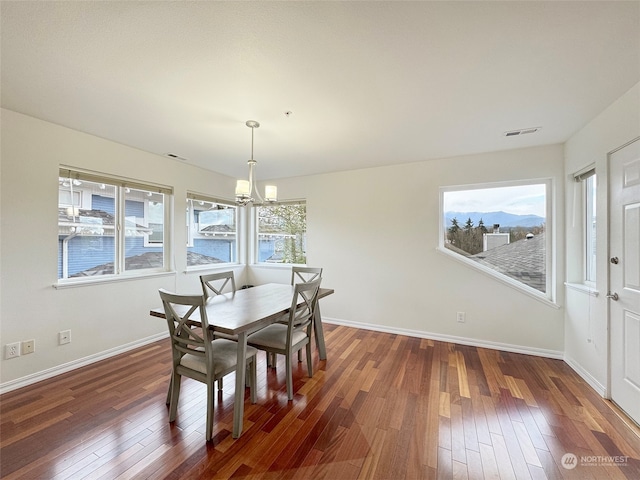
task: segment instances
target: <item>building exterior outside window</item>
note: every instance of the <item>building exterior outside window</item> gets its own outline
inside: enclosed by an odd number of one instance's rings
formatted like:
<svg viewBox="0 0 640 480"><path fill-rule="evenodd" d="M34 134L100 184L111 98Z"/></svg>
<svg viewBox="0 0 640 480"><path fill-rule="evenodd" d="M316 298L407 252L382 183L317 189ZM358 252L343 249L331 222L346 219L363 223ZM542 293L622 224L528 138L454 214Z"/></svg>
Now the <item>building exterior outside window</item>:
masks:
<svg viewBox="0 0 640 480"><path fill-rule="evenodd" d="M165 209L166 199L172 191L165 187L158 187L61 168L59 180L58 229L58 279L62 280L125 274L136 271L140 272L165 271L168 226L165 221Z"/></svg>
<svg viewBox="0 0 640 480"><path fill-rule="evenodd" d="M552 298L550 263L550 236L548 232L550 207L548 190L551 181L522 181L503 183L441 188L442 219L440 249L472 266L504 279L509 283L538 292L548 298Z"/></svg>
<svg viewBox="0 0 640 480"><path fill-rule="evenodd" d="M197 194L189 193L187 203L187 267L194 267L227 263L236 263L238 259L237 220L237 207L228 202Z"/></svg>

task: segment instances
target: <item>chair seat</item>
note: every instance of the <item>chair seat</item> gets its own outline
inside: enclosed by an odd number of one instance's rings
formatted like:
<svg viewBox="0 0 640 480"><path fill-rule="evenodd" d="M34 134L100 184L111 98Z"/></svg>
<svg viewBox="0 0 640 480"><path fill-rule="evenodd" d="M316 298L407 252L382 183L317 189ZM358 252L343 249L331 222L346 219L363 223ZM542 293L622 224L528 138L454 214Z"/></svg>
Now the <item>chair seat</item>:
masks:
<svg viewBox="0 0 640 480"><path fill-rule="evenodd" d="M287 324L274 323L248 336L247 343L267 352L268 365L274 365L274 357L269 361L269 354L283 354L286 358L286 382L288 401L293 400L293 385L291 359L293 353L297 352L306 347L308 377L312 378L313 370L310 340L312 333L314 311L316 307L319 287L321 279L309 282L296 284L287 316Z"/></svg>
<svg viewBox="0 0 640 480"><path fill-rule="evenodd" d="M214 347L213 353L214 373L216 376L230 369L235 367L237 360L237 355L238 347L236 342L224 339L216 339L211 342ZM207 370L205 357L198 356L191 354L185 354L181 359L180 366L206 374ZM258 353L254 347L247 346L246 359Z"/></svg>
<svg viewBox="0 0 640 480"><path fill-rule="evenodd" d="M176 421L182 376L207 384L206 438L209 442L213 436L214 382L218 381L219 389L222 390L222 377L238 370L238 343L225 339L211 339L211 333L206 310L206 295L179 295L160 288L159 293L162 301L168 328L173 356L171 380L166 402L169 404L169 423ZM241 358L242 364L246 360L251 403L256 403L256 362L257 348L247 347L245 360ZM237 431L242 420L234 417L234 431ZM197 314L201 328L192 328ZM180 314L176 311L177 307L188 307L185 313ZM235 402L243 402L244 398L235 398Z"/></svg>
<svg viewBox="0 0 640 480"><path fill-rule="evenodd" d="M286 342L288 326L281 324L272 324L249 336L247 342L253 344L275 349L286 350ZM294 331L292 335L292 344L295 345L307 337L306 333L303 331Z"/></svg>

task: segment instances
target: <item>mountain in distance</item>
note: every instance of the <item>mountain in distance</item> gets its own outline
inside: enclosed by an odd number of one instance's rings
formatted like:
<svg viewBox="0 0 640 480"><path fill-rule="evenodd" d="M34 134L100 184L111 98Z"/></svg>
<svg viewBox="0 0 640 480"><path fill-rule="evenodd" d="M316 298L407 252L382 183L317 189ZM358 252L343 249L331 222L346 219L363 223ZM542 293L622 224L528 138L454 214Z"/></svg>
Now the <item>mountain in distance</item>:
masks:
<svg viewBox="0 0 640 480"><path fill-rule="evenodd" d="M546 218L535 215L522 215L512 214L500 211L498 212L450 212L445 212L446 226L447 228L451 226L451 219L456 218L460 227L463 227L470 217L474 226L478 226L479 221L482 219L485 227L490 230L494 224L499 224L501 228L516 227L531 227L543 225Z"/></svg>

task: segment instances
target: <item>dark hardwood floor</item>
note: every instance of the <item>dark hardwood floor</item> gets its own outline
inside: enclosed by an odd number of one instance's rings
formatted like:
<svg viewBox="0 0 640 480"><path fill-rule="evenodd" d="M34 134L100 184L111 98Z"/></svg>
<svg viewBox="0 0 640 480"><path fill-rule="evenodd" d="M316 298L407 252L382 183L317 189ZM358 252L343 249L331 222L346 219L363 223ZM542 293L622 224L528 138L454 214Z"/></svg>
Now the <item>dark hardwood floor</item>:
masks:
<svg viewBox="0 0 640 480"><path fill-rule="evenodd" d="M331 325L325 325L328 361L319 362L316 355L314 377L307 378L303 361L294 368L294 401L287 402L283 357L279 357L278 369L267 371L264 353L260 353L258 404L250 405L247 394L243 435L237 440L231 439L234 380L229 375L215 405L216 423L213 442L204 442L206 397L204 385L184 378L177 420L170 426L165 400L171 366L168 339L1 396L0 475L3 479L228 478L273 479L494 479L640 479L640 440L637 427L625 423L616 411L561 361Z"/></svg>

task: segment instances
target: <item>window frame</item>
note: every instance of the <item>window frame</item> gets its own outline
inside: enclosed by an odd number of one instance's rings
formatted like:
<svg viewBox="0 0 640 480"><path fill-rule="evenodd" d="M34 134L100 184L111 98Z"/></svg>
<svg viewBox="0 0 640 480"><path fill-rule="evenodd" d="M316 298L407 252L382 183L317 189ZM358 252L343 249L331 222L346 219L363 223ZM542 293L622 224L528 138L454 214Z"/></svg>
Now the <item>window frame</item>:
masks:
<svg viewBox="0 0 640 480"><path fill-rule="evenodd" d="M145 236L143 246L146 247L153 248L162 247L164 248L165 235L163 235L163 241L161 242L156 242L150 241L150 236ZM144 205L144 210L145 218L149 218L150 216L150 208L149 202L145 202ZM164 201L163 203L163 209L164 207Z"/></svg>
<svg viewBox="0 0 640 480"><path fill-rule="evenodd" d="M595 288L596 283L597 265L597 253L595 248L597 224L597 176L594 164L574 174L574 182L579 183L573 188L580 188L582 200L580 210L582 224L581 229L582 263L582 283L589 288ZM595 230L593 229L595 223Z"/></svg>
<svg viewBox="0 0 640 480"><path fill-rule="evenodd" d="M114 188L114 253L114 273L96 276L58 278L54 288L101 283L106 283L123 280L173 273L170 267L172 230L173 188L168 186L108 174L100 173L69 166L60 165L58 174L60 178L104 184ZM159 267L125 270L126 250L126 233L123 227L126 223L126 189L134 189L163 195L163 242L159 244L147 244L146 236L143 242L144 246L162 247L163 266ZM81 196L81 206L86 204L87 193L83 192ZM146 213L147 207L145 203L144 208ZM61 261L58 256L55 261Z"/></svg>
<svg viewBox="0 0 640 480"><path fill-rule="evenodd" d="M554 198L554 178L540 178L472 184L443 186L439 187L438 242L436 250L442 254L493 278L530 296L554 307L559 308L556 302L556 293L557 285L556 264ZM447 226L445 224L444 198L446 192L525 186L530 185L545 185L545 261L546 279L545 292L540 291L495 270L465 257L446 248L444 240Z"/></svg>
<svg viewBox="0 0 640 480"><path fill-rule="evenodd" d="M293 266L306 266L308 263L291 263L269 262L259 261L259 249L260 245L259 238L260 234L258 226L258 208L262 206L268 207L271 206L296 205L305 205L305 244L306 246L307 220L307 203L306 199L298 199L296 200L280 201L274 204L256 205L252 205L250 209L250 259L250 263L256 266L272 268L290 268ZM307 258L307 253L305 248L305 261Z"/></svg>
<svg viewBox="0 0 640 480"><path fill-rule="evenodd" d="M194 247L192 228L194 217L190 202L199 201L224 205L235 209L235 223L236 229L235 234L236 238L235 247L235 261L202 265L188 265L185 257L186 272L209 270L222 267L227 267L231 265L239 265L241 257L242 231L243 233L241 210L235 202L217 197L209 195L188 191L186 200L187 204L186 211L186 241L185 256L188 252L188 249Z"/></svg>

